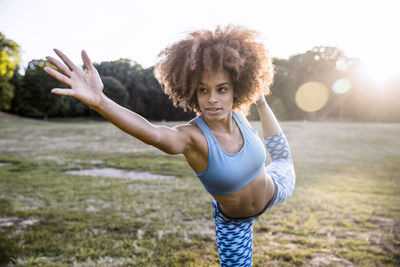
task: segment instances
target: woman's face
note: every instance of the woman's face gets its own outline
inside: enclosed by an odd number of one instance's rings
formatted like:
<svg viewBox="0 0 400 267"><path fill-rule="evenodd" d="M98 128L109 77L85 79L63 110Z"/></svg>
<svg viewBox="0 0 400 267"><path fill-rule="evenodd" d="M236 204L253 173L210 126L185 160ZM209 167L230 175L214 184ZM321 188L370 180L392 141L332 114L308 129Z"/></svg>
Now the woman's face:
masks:
<svg viewBox="0 0 400 267"><path fill-rule="evenodd" d="M230 77L229 73L225 70L222 69L216 72L205 72L197 88L197 98L201 112L204 117L209 120L220 120L225 118L231 114L233 104L234 94L234 89Z"/></svg>

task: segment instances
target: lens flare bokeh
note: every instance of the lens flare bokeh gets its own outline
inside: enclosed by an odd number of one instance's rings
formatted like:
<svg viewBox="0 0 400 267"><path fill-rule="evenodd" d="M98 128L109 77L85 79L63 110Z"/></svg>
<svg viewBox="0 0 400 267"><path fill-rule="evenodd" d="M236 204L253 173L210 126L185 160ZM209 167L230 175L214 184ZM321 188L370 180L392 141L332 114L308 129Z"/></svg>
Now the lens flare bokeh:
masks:
<svg viewBox="0 0 400 267"><path fill-rule="evenodd" d="M312 82L308 82L300 86L297 91L295 96L295 100L298 107L307 112L313 112L319 110L324 107L328 100L329 96L329 91L327 87L323 84L319 82L313 81Z"/></svg>
<svg viewBox="0 0 400 267"><path fill-rule="evenodd" d="M336 80L333 84L332 87L333 92L337 94L344 94L348 92L351 89L352 85L350 81L350 80L344 78Z"/></svg>

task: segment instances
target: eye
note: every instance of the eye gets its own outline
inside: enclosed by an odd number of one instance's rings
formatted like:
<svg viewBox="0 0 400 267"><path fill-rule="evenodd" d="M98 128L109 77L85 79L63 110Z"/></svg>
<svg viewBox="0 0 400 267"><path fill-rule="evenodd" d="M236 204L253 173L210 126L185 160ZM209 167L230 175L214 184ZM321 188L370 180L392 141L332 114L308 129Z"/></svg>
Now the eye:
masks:
<svg viewBox="0 0 400 267"><path fill-rule="evenodd" d="M199 93L200 93L204 94L208 92L209 91L205 88L203 87L198 89Z"/></svg>
<svg viewBox="0 0 400 267"><path fill-rule="evenodd" d="M223 87L219 87L221 88L218 88L218 91L222 93L223 93L227 91L227 88Z"/></svg>

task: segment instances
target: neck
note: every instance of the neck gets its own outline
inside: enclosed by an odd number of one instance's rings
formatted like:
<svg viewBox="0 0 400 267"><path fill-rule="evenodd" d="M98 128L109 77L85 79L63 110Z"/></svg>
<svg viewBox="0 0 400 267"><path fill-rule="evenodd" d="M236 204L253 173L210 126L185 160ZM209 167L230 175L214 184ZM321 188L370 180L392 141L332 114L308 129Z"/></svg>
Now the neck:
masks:
<svg viewBox="0 0 400 267"><path fill-rule="evenodd" d="M206 123L209 128L214 132L214 131L219 132L223 131L224 132L233 132L234 130L234 121L232 111L230 111L228 116L221 119L215 120L210 120L202 116L203 119Z"/></svg>

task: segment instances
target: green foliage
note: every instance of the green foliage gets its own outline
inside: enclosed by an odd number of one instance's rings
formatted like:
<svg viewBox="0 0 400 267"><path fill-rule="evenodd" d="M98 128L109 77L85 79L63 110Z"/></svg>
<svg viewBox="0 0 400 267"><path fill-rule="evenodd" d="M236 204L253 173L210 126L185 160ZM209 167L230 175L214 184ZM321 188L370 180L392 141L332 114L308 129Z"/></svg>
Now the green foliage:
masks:
<svg viewBox="0 0 400 267"><path fill-rule="evenodd" d="M0 80L3 81L7 81L13 77L14 73L15 69L16 70L20 60L19 52L20 48L18 44L12 40L11 39L7 39L5 35L4 34L0 32Z"/></svg>
<svg viewBox="0 0 400 267"><path fill-rule="evenodd" d="M129 98L129 94L126 88L120 81L115 78L111 76L104 76L103 75L102 80L104 87L104 91L103 89L104 94L111 98L114 101L118 103L123 106L126 106L128 102Z"/></svg>
<svg viewBox="0 0 400 267"><path fill-rule="evenodd" d="M119 59L119 60L107 62L102 62L99 64L94 64L99 73L102 77L109 76L113 77L121 82L125 86L130 90L134 87L143 89L140 84L141 80L141 73L143 69L142 66L135 62L128 59Z"/></svg>
<svg viewBox="0 0 400 267"><path fill-rule="evenodd" d="M186 120L194 117L194 113L190 112L185 113L182 109L174 107L172 103L163 92L160 85L154 76L153 67L145 69L137 63L127 59L121 59L116 61L104 62L95 65L102 79L105 86L105 93L118 103L131 109L137 113L151 120ZM108 90L107 87L120 89ZM117 81L121 82L118 85ZM112 76L113 80L110 79Z"/></svg>
<svg viewBox="0 0 400 267"><path fill-rule="evenodd" d="M16 93L15 98L16 98L15 102L18 107L17 112L22 115L33 117L44 117L46 120L48 116L56 116L54 115L62 116L68 113L70 102L70 98L63 96L54 95L49 91L53 88L65 88L65 86L44 72L43 68L46 66L52 67L44 60L33 60L29 62L23 78L23 85Z"/></svg>
<svg viewBox="0 0 400 267"><path fill-rule="evenodd" d="M14 96L14 85L9 82L4 81L0 81L0 110L4 110L6 111L11 109L11 106L12 100Z"/></svg>
<svg viewBox="0 0 400 267"><path fill-rule="evenodd" d="M19 45L11 39L7 39L5 35L0 32L0 110L4 110L6 111L11 109L11 105L14 94L14 86L8 81L13 77L15 72L18 68L18 66L20 59L19 53L20 49Z"/></svg>

